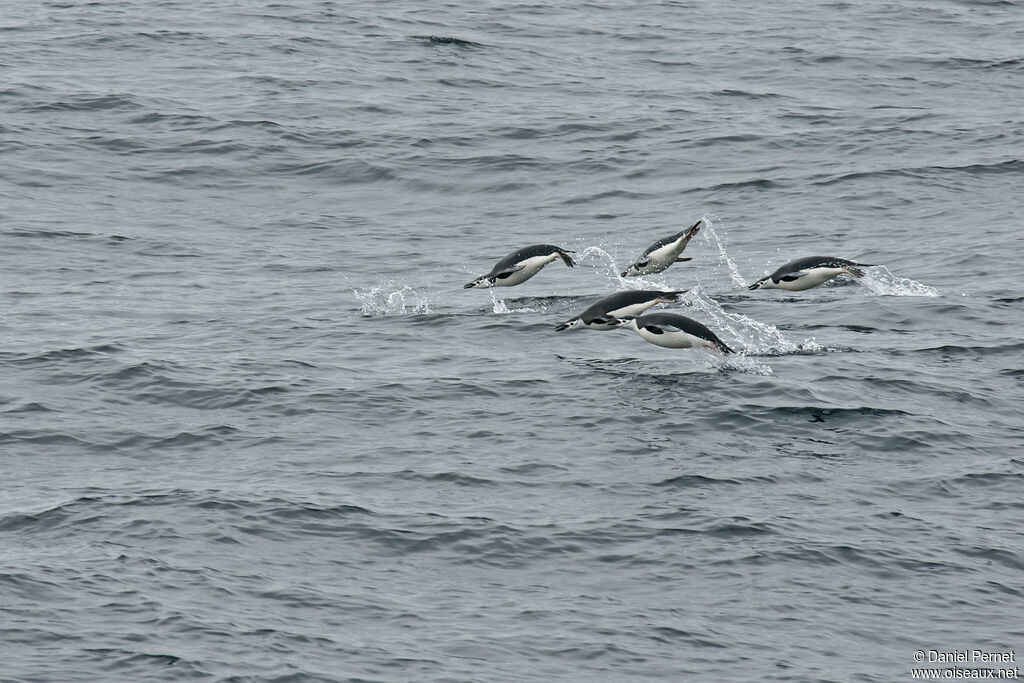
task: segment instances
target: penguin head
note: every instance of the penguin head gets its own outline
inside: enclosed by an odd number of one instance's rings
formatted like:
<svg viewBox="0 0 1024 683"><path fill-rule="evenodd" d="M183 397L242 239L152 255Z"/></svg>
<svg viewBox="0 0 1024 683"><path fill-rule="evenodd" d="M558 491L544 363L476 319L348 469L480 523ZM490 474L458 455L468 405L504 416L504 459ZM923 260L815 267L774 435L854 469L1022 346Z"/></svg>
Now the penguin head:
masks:
<svg viewBox="0 0 1024 683"><path fill-rule="evenodd" d="M621 318L611 318L608 323L618 329L623 329L621 328L637 330L636 317L634 316L624 316Z"/></svg>
<svg viewBox="0 0 1024 683"><path fill-rule="evenodd" d="M765 276L748 287L749 290L755 290L763 288L769 288L772 286L768 284L771 280L770 276Z"/></svg>
<svg viewBox="0 0 1024 683"><path fill-rule="evenodd" d="M641 260L628 267L626 270L621 273L621 277L638 276L642 275L642 269L648 265L649 261Z"/></svg>
<svg viewBox="0 0 1024 683"><path fill-rule="evenodd" d="M464 288L489 288L494 286L494 280L490 279L486 276L482 276L464 285Z"/></svg>

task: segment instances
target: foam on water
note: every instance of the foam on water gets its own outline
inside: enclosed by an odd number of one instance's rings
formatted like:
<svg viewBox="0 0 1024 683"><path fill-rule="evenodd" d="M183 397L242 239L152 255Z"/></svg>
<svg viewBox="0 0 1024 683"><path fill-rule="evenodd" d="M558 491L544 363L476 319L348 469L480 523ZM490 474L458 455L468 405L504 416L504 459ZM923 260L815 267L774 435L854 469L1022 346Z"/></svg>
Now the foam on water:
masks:
<svg viewBox="0 0 1024 683"><path fill-rule="evenodd" d="M428 296L408 285L389 280L379 283L366 289L353 288L352 292L361 305L361 312L363 316L374 317L413 314L428 314L432 312L430 306L431 302Z"/></svg>
<svg viewBox="0 0 1024 683"><path fill-rule="evenodd" d="M697 355L697 362L707 368L725 372L730 371L765 376L773 375L773 370L770 366L755 359L740 351L734 354L724 354L711 351Z"/></svg>
<svg viewBox="0 0 1024 683"><path fill-rule="evenodd" d="M941 293L936 289L913 280L893 275L885 266L877 265L865 268L865 276L856 280L874 295L903 296L938 297Z"/></svg>
<svg viewBox="0 0 1024 683"><path fill-rule="evenodd" d="M527 307L519 308L509 308L504 298L499 298L492 289L489 293L491 294L493 304L492 309L494 314L527 313L543 312L536 309Z"/></svg>

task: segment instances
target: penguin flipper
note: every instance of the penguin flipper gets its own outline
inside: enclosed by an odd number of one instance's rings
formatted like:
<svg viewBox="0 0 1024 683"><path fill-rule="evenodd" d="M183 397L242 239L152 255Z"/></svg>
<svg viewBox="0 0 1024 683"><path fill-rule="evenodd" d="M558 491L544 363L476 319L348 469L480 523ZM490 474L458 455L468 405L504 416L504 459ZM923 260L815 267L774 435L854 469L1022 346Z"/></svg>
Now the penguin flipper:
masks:
<svg viewBox="0 0 1024 683"><path fill-rule="evenodd" d="M502 279L506 279L516 272L524 269L526 265L520 264L515 266L511 267L497 273L493 273L487 277L489 277L494 280Z"/></svg>
<svg viewBox="0 0 1024 683"><path fill-rule="evenodd" d="M791 282L797 280L807 274L807 271L802 270L781 274L776 281L780 281Z"/></svg>

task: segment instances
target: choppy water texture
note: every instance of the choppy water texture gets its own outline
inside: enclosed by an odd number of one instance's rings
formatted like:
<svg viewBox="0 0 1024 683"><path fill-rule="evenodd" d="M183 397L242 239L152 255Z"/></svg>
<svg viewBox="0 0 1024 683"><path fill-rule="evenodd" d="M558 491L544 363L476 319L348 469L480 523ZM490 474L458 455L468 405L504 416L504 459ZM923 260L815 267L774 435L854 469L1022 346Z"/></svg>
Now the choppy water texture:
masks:
<svg viewBox="0 0 1024 683"><path fill-rule="evenodd" d="M16 2L0 9L0 221L0 453L2 681L886 681L909 680L917 649L1021 651L1024 562L1022 232L1024 7L1020 2L727 3L281 2ZM736 358L653 347L629 331L554 333L553 326L623 286L690 289L676 308L708 325L742 353ZM815 253L877 264L859 285L845 278L807 292L749 291L744 286L793 258ZM549 242L578 252L574 270L556 262L516 289L461 289L516 247ZM627 283L616 275L649 244L704 217L706 225L685 252L694 260Z"/></svg>

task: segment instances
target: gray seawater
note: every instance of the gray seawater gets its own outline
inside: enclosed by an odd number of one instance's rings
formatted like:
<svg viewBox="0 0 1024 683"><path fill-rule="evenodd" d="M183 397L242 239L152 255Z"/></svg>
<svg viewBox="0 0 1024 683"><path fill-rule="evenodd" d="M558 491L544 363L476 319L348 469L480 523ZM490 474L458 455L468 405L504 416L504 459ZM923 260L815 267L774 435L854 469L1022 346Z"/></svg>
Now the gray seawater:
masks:
<svg viewBox="0 0 1024 683"><path fill-rule="evenodd" d="M1024 315L1024 108L1024 4L1014 1L711 3L390 2L291 0L277 2L14 1L0 8L0 544L0 681L911 681L915 650L1021 651L1024 632ZM555 333L552 328L599 297L629 285L691 290L675 309L704 322L743 354L726 362L708 352L654 348L629 331ZM800 294L743 287L793 257L830 254L877 265L860 284L844 279ZM576 250L579 267L552 264L523 286L485 291L461 288L509 251L538 242ZM694 260L628 283L616 276L646 245L703 217L706 226L685 252Z"/></svg>

